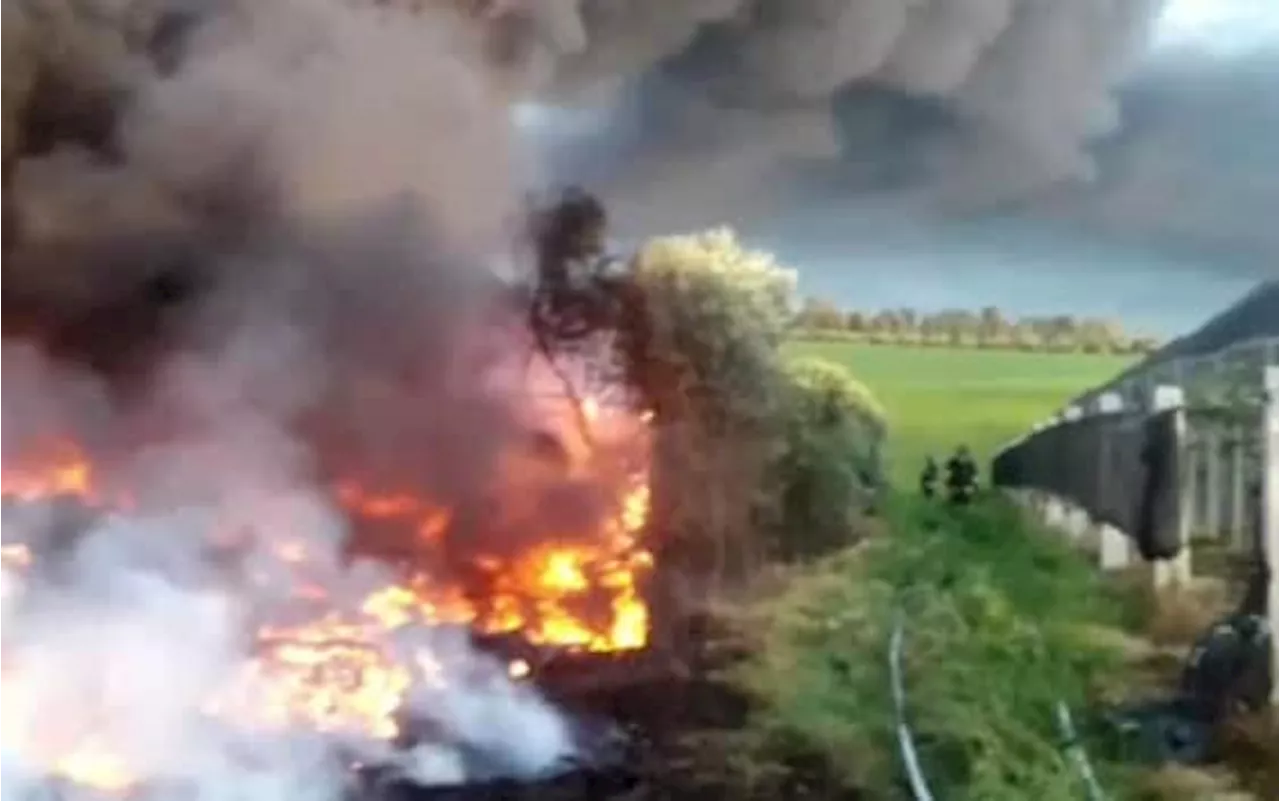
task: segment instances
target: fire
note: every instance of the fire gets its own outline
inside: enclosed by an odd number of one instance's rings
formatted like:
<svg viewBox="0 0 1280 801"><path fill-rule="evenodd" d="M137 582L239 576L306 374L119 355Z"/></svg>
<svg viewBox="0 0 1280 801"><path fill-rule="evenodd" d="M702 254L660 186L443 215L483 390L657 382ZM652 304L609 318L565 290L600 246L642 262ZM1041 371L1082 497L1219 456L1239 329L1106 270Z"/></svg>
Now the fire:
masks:
<svg viewBox="0 0 1280 801"><path fill-rule="evenodd" d="M652 565L652 555L637 543L647 515L648 487L641 484L624 496L617 518L610 520L600 544L594 547L547 545L533 548L509 561L488 558L480 567L492 577L488 595L479 603L469 600L462 585L437 582L420 575L400 584L387 586L369 595L360 608L389 628L410 624L466 624L481 632L493 634L519 632L532 643L603 652L645 647L648 635L648 610L640 591L639 580ZM607 621L594 624L576 610L577 602L594 593L609 593Z"/></svg>
<svg viewBox="0 0 1280 801"><path fill-rule="evenodd" d="M387 740L399 734L395 716L415 679L413 668L396 663L381 641L382 630L371 625L372 621L344 620L332 614L311 623L290 629L265 627L258 632L259 653L227 691L212 701L205 710L214 715L231 717L238 725L264 729L304 728L319 732L352 734Z"/></svg>
<svg viewBox="0 0 1280 801"><path fill-rule="evenodd" d="M18 469L6 469L0 472L0 483L4 496L25 500L35 500L53 496L70 495L92 500L94 495L93 469L89 460L74 442L63 439L56 439L41 447L32 449L40 458L31 460L36 464Z"/></svg>
<svg viewBox="0 0 1280 801"><path fill-rule="evenodd" d="M592 652L638 649L647 645L650 620L641 584L653 561L642 540L649 507L647 464L643 458L618 484L612 512L591 532L551 532L517 554L474 554L471 566L479 584L425 569L412 569L359 598L334 599L311 571L313 558L304 540L286 529L270 539L270 553L291 582L291 595L305 612L286 624L271 622L257 628L253 656L202 706L202 714L235 727L257 730L303 730L391 741L400 733L398 714L412 688L447 682L447 673L432 652L397 635L443 625L465 626L480 633L517 635L535 644ZM21 701L38 676L24 674L20 646L4 656L3 671L7 702L0 715L6 745L32 764L72 782L114 792L126 790L141 780L93 727L69 737L58 722L26 714ZM356 524L373 520L410 533L417 551L431 556L445 548L454 518L453 509L410 491L382 491L349 478L332 486L332 497ZM41 469L4 470L3 494L25 500L70 494L101 504L92 462L71 442L42 451ZM607 413L590 400L579 411L558 417L570 472L586 473L597 468L596 431L588 438L575 428L579 419L604 428ZM33 554L26 544L5 543L2 554L5 571L24 572L33 565ZM521 483L526 475L515 468L500 478L519 509L523 493L537 490L537 482ZM510 680L526 679L533 668L517 659L505 668ZM644 420L631 416L640 431L646 460L648 444ZM34 725L54 727L55 736L28 730ZM277 525L271 510L264 510L262 520ZM210 536L218 542L227 531Z"/></svg>

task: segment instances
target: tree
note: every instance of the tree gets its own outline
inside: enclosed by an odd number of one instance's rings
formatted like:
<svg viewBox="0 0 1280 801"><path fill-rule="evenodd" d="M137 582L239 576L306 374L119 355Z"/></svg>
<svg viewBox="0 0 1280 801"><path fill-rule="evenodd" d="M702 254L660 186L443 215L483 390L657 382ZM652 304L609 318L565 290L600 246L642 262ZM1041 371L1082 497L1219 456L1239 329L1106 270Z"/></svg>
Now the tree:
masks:
<svg viewBox="0 0 1280 801"><path fill-rule="evenodd" d="M998 341L1004 337L1006 325L1003 316L996 306L987 306L980 311L979 315L977 336L981 342L988 343Z"/></svg>
<svg viewBox="0 0 1280 801"><path fill-rule="evenodd" d="M806 299L796 321L801 327L822 330L837 330L845 327L846 317L834 303L813 297Z"/></svg>
<svg viewBox="0 0 1280 801"><path fill-rule="evenodd" d="M1075 342L1078 347L1088 353L1104 353L1112 351L1118 337L1106 320L1098 318L1084 318L1075 325Z"/></svg>
<svg viewBox="0 0 1280 801"><path fill-rule="evenodd" d="M768 521L770 552L778 558L791 559L823 553L848 542L857 522L873 507L883 483L882 445L886 430L883 410L871 393L841 366L820 359L804 358L790 361L785 365L786 385L783 444L765 474L769 492L761 494L761 516Z"/></svg>
<svg viewBox="0 0 1280 801"><path fill-rule="evenodd" d="M925 314L908 307L880 310L875 312L851 311L844 314L844 330L867 334L870 341L877 343L919 342L930 345L944 344L952 346L1009 347L1025 350L1112 352L1144 352L1157 344L1148 339L1132 343L1119 320L1107 317L1076 317L1069 315L1006 317L997 306L986 306L976 312L962 309L947 309ZM819 301L810 301L806 314L824 321L834 314L830 305Z"/></svg>
<svg viewBox="0 0 1280 801"><path fill-rule="evenodd" d="M744 249L729 230L722 229L694 235L657 238L646 243L634 259L634 279L646 297L651 333L636 360L654 417L656 471L652 481L654 527L663 537L657 544L658 558L682 574L707 579L741 574L761 556L754 540L752 520L764 470L778 446L786 390L779 350L790 321L796 273L777 264L769 254Z"/></svg>
<svg viewBox="0 0 1280 801"><path fill-rule="evenodd" d="M871 323L871 329L873 333L880 335L881 339L892 341L897 335L901 329L901 324L896 314L890 310L882 310L873 317Z"/></svg>
<svg viewBox="0 0 1280 801"><path fill-rule="evenodd" d="M656 581L677 574L696 580L734 578L767 555L793 557L848 542L854 520L867 509L881 483L881 449L885 428L883 411L872 395L838 366L807 360L787 363L779 352L790 323L795 276L766 254L743 249L729 230L719 230L690 236L664 237L647 242L633 262L635 279L646 299L652 329L643 358L654 416L655 454L652 512L659 561L669 566Z"/></svg>
<svg viewBox="0 0 1280 801"><path fill-rule="evenodd" d="M1041 347L1042 341L1033 322L1029 319L1019 319L1012 327L1011 336L1011 344L1021 350L1036 350Z"/></svg>

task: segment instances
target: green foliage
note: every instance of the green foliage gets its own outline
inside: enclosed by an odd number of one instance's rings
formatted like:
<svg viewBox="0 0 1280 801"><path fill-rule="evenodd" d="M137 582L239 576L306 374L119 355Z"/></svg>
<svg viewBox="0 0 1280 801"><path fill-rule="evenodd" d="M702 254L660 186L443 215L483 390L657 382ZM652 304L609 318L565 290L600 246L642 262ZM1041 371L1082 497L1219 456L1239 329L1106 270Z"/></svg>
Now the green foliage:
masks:
<svg viewBox="0 0 1280 801"><path fill-rule="evenodd" d="M901 790L887 662L889 636L897 611L906 615L905 672L911 725L920 746L923 767L935 791L946 799L1073 801L1081 796L1080 780L1060 751L1053 714L1059 698L1079 710L1103 678L1114 674L1121 661L1110 640L1095 633L1120 626L1122 603L1085 559L994 498L955 516L911 502L894 505L894 533L822 561L793 582L781 596L759 603L746 618L760 639L752 657L732 677L760 702L752 727L759 760L772 760L781 742L824 752L850 787L863 787L875 798L899 798ZM1102 764L1104 783L1118 791L1127 774Z"/></svg>
<svg viewBox="0 0 1280 801"><path fill-rule="evenodd" d="M976 313L965 310L948 310L924 315L910 308L882 310L873 314L841 311L829 301L811 298L806 301L792 321L794 338L816 341L852 341L883 345L912 345L926 347L973 347L987 349L1030 350L1057 353L1148 353L1159 345L1151 337L1136 337L1126 334L1118 321L1099 318L1066 316L1007 318L996 307L986 307Z"/></svg>
<svg viewBox="0 0 1280 801"><path fill-rule="evenodd" d="M813 358L799 358L786 362L787 392L783 432L784 444L763 477L768 492L761 495L771 504L761 515L769 522L771 554L788 560L823 553L848 543L858 521L871 507L884 479L880 454L886 432L883 409L869 391L840 365Z"/></svg>
<svg viewBox="0 0 1280 801"><path fill-rule="evenodd" d="M789 356L821 358L845 367L883 403L887 425L892 435L885 455L892 485L913 491L926 454L938 455L962 442L968 444L983 469L996 449L1054 411L1083 388L1099 384L1117 375L1131 363L1132 357L1080 354L1050 356L1015 351L942 348L883 347L841 342L790 342L784 349Z"/></svg>
<svg viewBox="0 0 1280 801"><path fill-rule="evenodd" d="M882 482L881 448L885 430L885 412L867 388L853 379L842 366L813 360L785 361L781 353L792 311L795 276L766 254L744 249L727 229L649 241L636 257L635 274L650 313L652 333L641 359L650 375L658 437L659 478L655 485L655 507L665 530L684 553L685 563L722 574L772 556L788 558L821 552L847 543Z"/></svg>
<svg viewBox="0 0 1280 801"><path fill-rule="evenodd" d="M744 249L727 228L697 234L656 238L647 242L635 258L635 275L646 296L653 328L646 360L662 369L667 379L662 400L683 407L688 405L706 422L731 429L767 419L778 401L778 349L785 335L795 283L795 273L780 266L766 253Z"/></svg>

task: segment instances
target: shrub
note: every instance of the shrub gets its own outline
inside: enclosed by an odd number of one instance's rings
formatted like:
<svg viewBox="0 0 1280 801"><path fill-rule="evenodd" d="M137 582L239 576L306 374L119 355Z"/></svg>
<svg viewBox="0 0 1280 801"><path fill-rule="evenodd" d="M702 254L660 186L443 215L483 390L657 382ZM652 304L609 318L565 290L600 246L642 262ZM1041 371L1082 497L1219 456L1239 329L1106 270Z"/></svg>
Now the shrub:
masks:
<svg viewBox="0 0 1280 801"><path fill-rule="evenodd" d="M653 330L643 360L665 376L655 405L697 417L705 424L727 430L759 422L771 416L777 401L778 349L787 331L795 282L794 272L778 265L768 253L745 250L727 228L698 234L650 239L635 258L635 277L645 295Z"/></svg>
<svg viewBox="0 0 1280 801"><path fill-rule="evenodd" d="M640 358L648 375L657 438L654 513L657 529L665 535L663 563L682 566L688 574L740 575L771 555L794 559L848 542L856 518L865 512L881 482L880 446L884 433L884 413L869 391L839 366L809 359L785 364L778 349L790 332L795 276L767 254L744 249L727 229L699 234L660 238L648 242L636 257L634 273L649 310L651 334Z"/></svg>
<svg viewBox="0 0 1280 801"><path fill-rule="evenodd" d="M787 381L781 448L764 475L763 512L772 555L785 559L816 555L848 543L860 517L870 511L884 480L881 449L886 429L883 410L870 392L841 366L820 359L802 358L791 361L784 367Z"/></svg>
<svg viewBox="0 0 1280 801"><path fill-rule="evenodd" d="M777 447L786 387L778 351L790 324L795 276L765 253L744 249L729 230L722 229L698 234L657 238L646 243L634 260L634 274L648 308L651 332L637 360L646 373L656 434L653 518L664 538L660 560L690 576L718 578L748 570L761 555L752 524L763 472Z"/></svg>

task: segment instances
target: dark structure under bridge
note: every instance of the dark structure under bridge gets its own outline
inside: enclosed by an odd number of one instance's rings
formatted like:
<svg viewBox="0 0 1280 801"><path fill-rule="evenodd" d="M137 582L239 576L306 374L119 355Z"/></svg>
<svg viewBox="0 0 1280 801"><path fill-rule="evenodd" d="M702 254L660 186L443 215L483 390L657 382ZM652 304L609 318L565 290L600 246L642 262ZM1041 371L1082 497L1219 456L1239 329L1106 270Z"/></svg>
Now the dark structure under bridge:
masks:
<svg viewBox="0 0 1280 801"><path fill-rule="evenodd" d="M992 481L996 486L1037 490L1068 501L1088 514L1090 519L1129 533L1144 560L1168 559L1177 555L1181 546L1179 528L1180 482L1179 445L1182 420L1180 409L1170 409L1149 414L1144 411L1118 411L1070 419L1042 430L998 454L992 465Z"/></svg>
<svg viewBox="0 0 1280 801"><path fill-rule="evenodd" d="M998 452L992 466L993 483L1003 488L1041 491L1084 512L1094 522L1114 526L1134 538L1147 558L1166 559L1176 555L1192 537L1227 538L1242 546L1253 544L1252 530L1259 516L1255 497L1267 483L1264 420L1277 361L1280 291L1276 281L1267 281L1195 331L1178 338L1109 381L1080 394L1052 418Z"/></svg>
<svg viewBox="0 0 1280 801"><path fill-rule="evenodd" d="M1148 564L1155 584L1192 582L1192 551L1207 546L1228 556L1227 563L1249 568L1225 577L1247 586L1242 604L1269 618L1274 632L1278 603L1273 580L1277 546L1277 424L1276 395L1280 292L1275 280L1265 282L1197 330L1175 340L1106 383L1082 393L1051 418L997 452L991 467L992 481L1084 547L1097 550L1102 569L1125 568L1138 559Z"/></svg>

